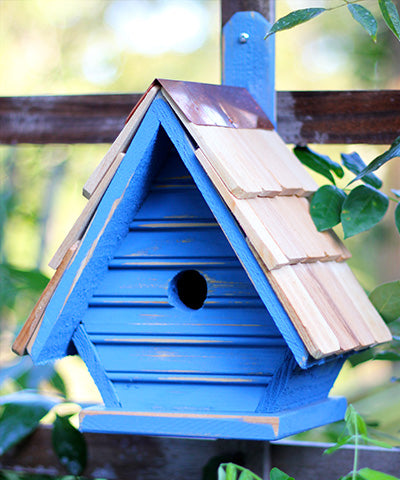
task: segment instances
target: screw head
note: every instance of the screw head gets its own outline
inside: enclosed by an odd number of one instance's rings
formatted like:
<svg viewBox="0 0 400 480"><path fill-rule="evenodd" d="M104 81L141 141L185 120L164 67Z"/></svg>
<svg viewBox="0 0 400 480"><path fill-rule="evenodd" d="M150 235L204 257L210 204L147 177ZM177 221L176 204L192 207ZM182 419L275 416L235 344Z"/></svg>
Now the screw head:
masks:
<svg viewBox="0 0 400 480"><path fill-rule="evenodd" d="M249 34L245 32L242 32L239 36L239 43L247 43L247 42L249 38Z"/></svg>

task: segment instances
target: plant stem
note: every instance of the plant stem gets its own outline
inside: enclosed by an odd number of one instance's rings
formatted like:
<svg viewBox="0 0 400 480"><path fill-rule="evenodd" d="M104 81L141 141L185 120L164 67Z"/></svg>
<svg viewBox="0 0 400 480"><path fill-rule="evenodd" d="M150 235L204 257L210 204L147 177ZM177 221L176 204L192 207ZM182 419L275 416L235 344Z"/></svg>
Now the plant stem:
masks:
<svg viewBox="0 0 400 480"><path fill-rule="evenodd" d="M334 7L326 8L326 11L330 11L335 10L339 8L357 3L360 3L366 0L344 0L345 3L340 5L338 5Z"/></svg>
<svg viewBox="0 0 400 480"><path fill-rule="evenodd" d="M358 439L359 441L358 426L356 421L355 424L355 442L354 447L355 445L354 452L353 470L352 475L352 480L356 480L357 476L358 464Z"/></svg>

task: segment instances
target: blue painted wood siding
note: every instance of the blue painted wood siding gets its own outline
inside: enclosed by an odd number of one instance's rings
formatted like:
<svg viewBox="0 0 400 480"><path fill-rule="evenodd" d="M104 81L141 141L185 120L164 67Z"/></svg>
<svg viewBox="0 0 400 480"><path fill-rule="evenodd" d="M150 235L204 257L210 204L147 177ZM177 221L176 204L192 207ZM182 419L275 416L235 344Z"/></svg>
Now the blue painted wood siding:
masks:
<svg viewBox="0 0 400 480"><path fill-rule="evenodd" d="M124 408L140 410L196 410L255 411L264 391L272 376L280 367L288 348L228 242L174 148L170 144L170 151L140 210L132 222L128 233L110 263L107 274L91 298L83 323L85 329ZM170 281L183 270L197 270L207 280L207 296L203 308L196 310L173 306L168 295Z"/></svg>

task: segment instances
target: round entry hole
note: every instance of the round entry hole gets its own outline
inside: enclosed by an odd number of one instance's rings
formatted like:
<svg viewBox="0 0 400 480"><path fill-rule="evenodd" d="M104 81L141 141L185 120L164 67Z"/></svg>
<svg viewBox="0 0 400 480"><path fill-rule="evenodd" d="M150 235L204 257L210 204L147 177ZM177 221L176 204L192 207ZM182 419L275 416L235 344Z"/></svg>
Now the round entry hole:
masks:
<svg viewBox="0 0 400 480"><path fill-rule="evenodd" d="M172 305L180 307L185 307L192 310L199 310L203 305L207 296L207 283L204 277L196 270L186 270L177 274L170 283L169 288L169 299Z"/></svg>

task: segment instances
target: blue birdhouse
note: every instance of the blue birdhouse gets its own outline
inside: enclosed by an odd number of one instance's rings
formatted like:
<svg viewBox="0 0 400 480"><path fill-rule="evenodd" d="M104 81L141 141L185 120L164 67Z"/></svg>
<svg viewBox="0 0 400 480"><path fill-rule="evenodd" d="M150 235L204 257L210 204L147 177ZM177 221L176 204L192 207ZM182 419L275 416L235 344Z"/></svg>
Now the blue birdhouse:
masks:
<svg viewBox="0 0 400 480"><path fill-rule="evenodd" d="M310 216L308 199L318 187L285 144L254 99L244 88L161 80L152 84L133 111L120 134L83 189L88 204L50 263L57 270L14 344L15 352L29 354L35 362L45 362L76 353L82 357L105 403L82 411L81 428L86 431L192 437L273 440L343 418L347 401L328 395L346 357L351 353L391 339L391 335L347 265L348 252L332 232L317 232Z"/></svg>

